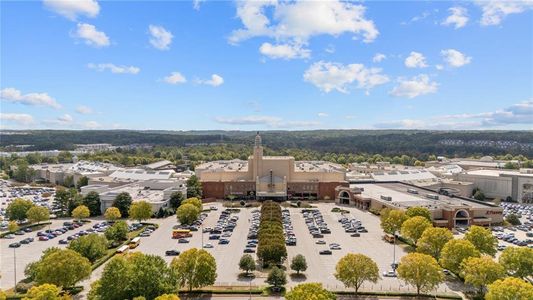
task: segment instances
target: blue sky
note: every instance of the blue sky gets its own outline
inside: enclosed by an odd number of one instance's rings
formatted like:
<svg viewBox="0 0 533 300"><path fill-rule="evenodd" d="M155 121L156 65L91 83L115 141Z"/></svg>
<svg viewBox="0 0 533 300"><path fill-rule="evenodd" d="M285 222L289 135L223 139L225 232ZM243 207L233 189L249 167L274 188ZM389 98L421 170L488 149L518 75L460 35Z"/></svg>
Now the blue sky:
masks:
<svg viewBox="0 0 533 300"><path fill-rule="evenodd" d="M46 0L42 1L1 1L0 122L2 129L155 129L178 130L227 129L254 130L281 129L374 129L391 128L422 129L533 129L533 1L365 1L355 2L329 1L200 2L170 1L101 1L89 0L67 1Z"/></svg>

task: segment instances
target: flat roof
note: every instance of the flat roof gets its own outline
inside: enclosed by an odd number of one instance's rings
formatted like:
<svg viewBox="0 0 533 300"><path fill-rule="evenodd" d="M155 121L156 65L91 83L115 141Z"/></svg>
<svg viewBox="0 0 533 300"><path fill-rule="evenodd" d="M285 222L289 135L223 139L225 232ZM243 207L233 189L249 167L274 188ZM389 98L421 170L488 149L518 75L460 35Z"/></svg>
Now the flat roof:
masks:
<svg viewBox="0 0 533 300"><path fill-rule="evenodd" d="M495 170L481 169L479 170L474 170L465 172L470 175L475 175L490 176L499 177L501 173L502 174L509 175L513 175L522 176L533 177L533 174L524 173L518 172L520 171L506 170Z"/></svg>
<svg viewBox="0 0 533 300"><path fill-rule="evenodd" d="M128 185L122 186L101 194L106 195L117 195L121 193L125 192L129 193L132 198L133 202L137 201L158 202L162 201L164 196L164 190L157 190L145 189L144 185L136 184L130 184Z"/></svg>
<svg viewBox="0 0 533 300"><path fill-rule="evenodd" d="M437 209L449 206L468 206L474 208L481 208L490 207L490 205L485 205L481 203L470 201L455 197L450 197L426 190L422 188L412 186L400 183L371 183L367 184L359 183L357 184L351 184L350 187L357 187L365 189L362 193L363 197L368 197L400 207L408 208L414 206L422 206L430 209ZM425 197L429 194L438 195L439 199L436 200ZM391 201L382 200L380 196L391 197ZM419 194L409 193L408 190L417 191Z"/></svg>

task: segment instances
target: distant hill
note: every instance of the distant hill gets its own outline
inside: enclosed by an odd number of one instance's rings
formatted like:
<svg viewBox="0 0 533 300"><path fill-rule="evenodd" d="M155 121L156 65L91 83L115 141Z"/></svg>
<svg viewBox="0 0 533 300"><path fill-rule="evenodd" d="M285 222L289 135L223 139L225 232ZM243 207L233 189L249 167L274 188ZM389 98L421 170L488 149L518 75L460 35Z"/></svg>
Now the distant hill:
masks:
<svg viewBox="0 0 533 300"><path fill-rule="evenodd" d="M533 131L435 131L413 130L313 130L311 131L262 131L263 142L269 147L276 150L290 148L308 149L322 152L343 153L377 153L385 155L408 154L414 155L423 153L452 156L487 155L497 155L509 153L516 155L521 154L533 158ZM219 130L197 131L173 131L155 130L145 131L123 130L92 130L88 131L60 130L25 130L23 131L0 131L0 147L4 148L10 145L33 145L25 150L71 150L75 148L74 144L108 143L115 145L144 144L167 146L187 146L201 144L218 144L222 143L252 145L256 131L223 131Z"/></svg>

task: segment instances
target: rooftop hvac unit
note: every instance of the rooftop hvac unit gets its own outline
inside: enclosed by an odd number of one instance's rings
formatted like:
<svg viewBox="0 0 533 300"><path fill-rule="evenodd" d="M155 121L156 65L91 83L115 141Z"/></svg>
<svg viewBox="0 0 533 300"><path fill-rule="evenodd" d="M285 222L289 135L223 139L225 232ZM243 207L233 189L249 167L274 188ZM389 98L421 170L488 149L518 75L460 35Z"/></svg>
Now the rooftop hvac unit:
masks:
<svg viewBox="0 0 533 300"><path fill-rule="evenodd" d="M390 196L386 196L382 195L379 197L383 200L388 201L392 201L392 197Z"/></svg>

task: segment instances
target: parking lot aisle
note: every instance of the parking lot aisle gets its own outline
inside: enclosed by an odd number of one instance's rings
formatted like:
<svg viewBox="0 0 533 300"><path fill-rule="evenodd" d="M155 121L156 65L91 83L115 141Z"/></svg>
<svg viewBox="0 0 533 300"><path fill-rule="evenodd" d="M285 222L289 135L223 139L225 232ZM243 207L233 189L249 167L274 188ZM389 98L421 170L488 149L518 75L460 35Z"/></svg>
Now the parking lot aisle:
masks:
<svg viewBox="0 0 533 300"><path fill-rule="evenodd" d="M308 265L308 269L305 272L307 282L324 282L324 280L331 280L331 276L335 280L332 274L328 274L327 265L332 263L326 261L331 258L331 256L325 255L319 255L318 251L322 249L324 245L316 245L315 242L319 239L314 239L309 232L300 209L291 208L291 218L294 230L297 240L297 246L287 246L288 256L288 266L290 266L291 259L298 254L305 256ZM302 282L298 279L289 277L289 281L290 285L296 285ZM288 272L292 272L289 269Z"/></svg>
<svg viewBox="0 0 533 300"><path fill-rule="evenodd" d="M37 235L37 231L31 232L20 236L16 235L14 239L0 239L0 261L2 276L0 279L0 289L6 289L14 287L14 270L15 268L14 255L16 255L17 282L24 279L24 270L27 264L38 260L41 256L43 251L51 247L66 248L67 245L62 245L58 243L59 240L68 238L67 236L72 235L80 231L88 229L97 222L93 221L73 230L70 230L63 234L53 239L46 241L39 241ZM29 244L23 244L18 248L9 248L9 244L20 241L29 237L34 238L34 241ZM53 230L63 227L63 222L68 221L73 221L70 219L61 219L59 220L52 220L52 223L49 228ZM38 231L46 231L49 227L47 226Z"/></svg>

